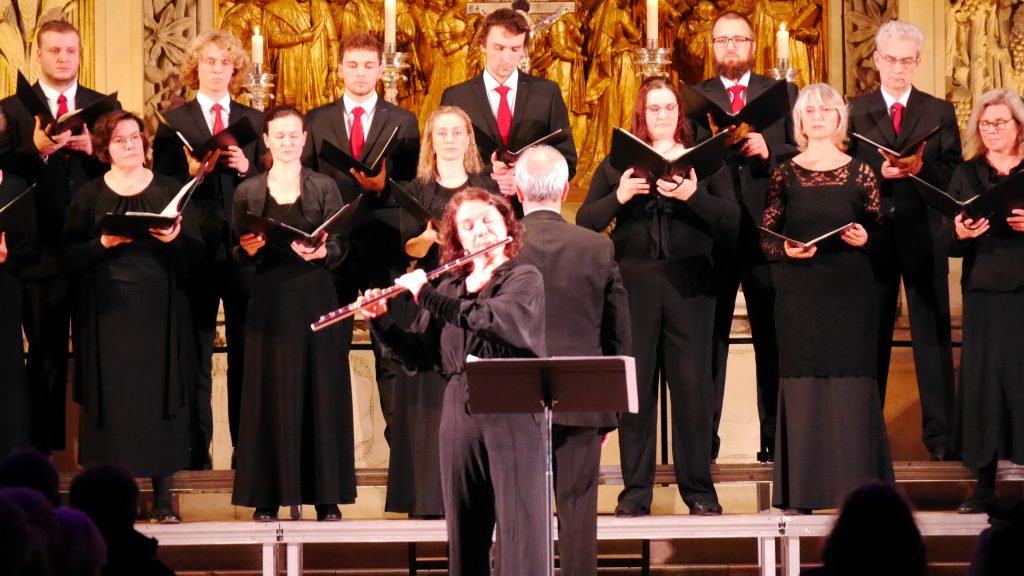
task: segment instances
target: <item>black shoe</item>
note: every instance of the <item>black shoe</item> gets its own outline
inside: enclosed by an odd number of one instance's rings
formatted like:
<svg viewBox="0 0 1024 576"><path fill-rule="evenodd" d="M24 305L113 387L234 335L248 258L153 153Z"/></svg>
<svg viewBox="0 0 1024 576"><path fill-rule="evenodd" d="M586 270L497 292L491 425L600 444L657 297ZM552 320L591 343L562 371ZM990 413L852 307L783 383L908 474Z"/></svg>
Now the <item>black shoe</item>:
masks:
<svg viewBox="0 0 1024 576"><path fill-rule="evenodd" d="M259 507L254 511L253 518L254 522L273 522L278 520L278 507Z"/></svg>
<svg viewBox="0 0 1024 576"><path fill-rule="evenodd" d="M979 496L975 494L956 509L959 514L979 514L988 512L991 507L995 504L998 499L998 495L994 494L990 496Z"/></svg>
<svg viewBox="0 0 1024 576"><path fill-rule="evenodd" d="M625 501L619 502L615 510L615 517L637 517L646 516L650 514L649 508L640 504L627 500L623 500Z"/></svg>
<svg viewBox="0 0 1024 576"><path fill-rule="evenodd" d="M181 519L169 506L154 507L152 512L151 521L152 523L165 524L177 524L181 523Z"/></svg>
<svg viewBox="0 0 1024 576"><path fill-rule="evenodd" d="M327 522L340 521L342 518L342 513L337 505L316 505L315 508L318 521Z"/></svg>
<svg viewBox="0 0 1024 576"><path fill-rule="evenodd" d="M772 450L762 450L756 454L756 458L759 463L774 463L774 455Z"/></svg>
<svg viewBox="0 0 1024 576"><path fill-rule="evenodd" d="M717 516L723 514L723 509L719 502L715 501L710 502L696 502L690 509L690 515L711 516Z"/></svg>

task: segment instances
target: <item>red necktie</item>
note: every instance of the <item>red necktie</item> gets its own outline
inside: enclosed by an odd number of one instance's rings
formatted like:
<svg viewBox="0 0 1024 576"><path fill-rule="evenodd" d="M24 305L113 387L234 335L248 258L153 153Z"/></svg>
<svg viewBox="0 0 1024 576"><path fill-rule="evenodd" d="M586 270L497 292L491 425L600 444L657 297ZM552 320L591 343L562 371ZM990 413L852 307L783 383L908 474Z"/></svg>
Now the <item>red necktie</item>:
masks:
<svg viewBox="0 0 1024 576"><path fill-rule="evenodd" d="M68 113L69 110L66 96L63 94L59 94L57 98L57 110L55 119L59 119L64 115Z"/></svg>
<svg viewBox="0 0 1024 576"><path fill-rule="evenodd" d="M212 134L215 135L224 129L224 126L221 114L223 107L218 103L214 103L210 110L213 112L214 118L213 123Z"/></svg>
<svg viewBox="0 0 1024 576"><path fill-rule="evenodd" d="M353 157L359 159L362 153L365 139L361 118L365 111L360 107L356 107L352 110L353 118L350 137L350 144Z"/></svg>
<svg viewBox="0 0 1024 576"><path fill-rule="evenodd" d="M508 144L508 139L510 131L512 119L512 114L507 97L508 93L511 89L509 86L499 86L494 89L500 94L500 99L497 111L497 123L503 144Z"/></svg>
<svg viewBox="0 0 1024 576"><path fill-rule="evenodd" d="M746 87L737 84L728 88L728 90L732 95L731 108L730 112L735 115L744 107L745 103L743 96Z"/></svg>
<svg viewBox="0 0 1024 576"><path fill-rule="evenodd" d="M899 136L900 134L902 118L903 117L904 105L898 102L892 105L891 110L891 118L894 130L896 135Z"/></svg>

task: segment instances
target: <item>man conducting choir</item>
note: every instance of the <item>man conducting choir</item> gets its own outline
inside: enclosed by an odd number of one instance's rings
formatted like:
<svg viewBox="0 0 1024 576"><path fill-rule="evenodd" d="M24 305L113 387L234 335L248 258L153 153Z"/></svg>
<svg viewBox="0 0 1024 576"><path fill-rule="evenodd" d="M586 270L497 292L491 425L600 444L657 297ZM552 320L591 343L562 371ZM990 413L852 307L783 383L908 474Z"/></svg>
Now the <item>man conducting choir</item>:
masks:
<svg viewBox="0 0 1024 576"><path fill-rule="evenodd" d="M400 238L399 208L389 191L388 178L407 182L415 177L419 146L419 124L414 113L386 101L376 93L376 87L381 74L381 60L383 48L378 40L370 34L359 32L346 35L341 39L339 73L345 85L343 98L309 112L309 138L303 153L303 164L334 179L345 203L352 203L361 193L365 196L351 236L353 247L333 275L340 302L351 302L361 290L390 285L396 277L404 273L408 263ZM395 376L393 369L381 355L374 340L376 379L386 425L390 424ZM328 144L366 165L384 153L378 172L368 173L353 169L345 171L323 159L321 153ZM351 342L352 322L345 322L346 346Z"/></svg>
<svg viewBox="0 0 1024 576"><path fill-rule="evenodd" d="M546 308L545 321L548 353L553 356L631 355L631 337L627 296L614 255L614 244L606 236L566 222L559 212L569 190L567 162L556 149L544 145L528 148L515 164L516 190L524 209L523 223L527 231L524 249L519 258L521 262L536 265L544 279ZM556 410L552 435L555 478L555 493L559 522L559 554L562 573L577 576L597 574L596 549L597 489L602 439L605 433L618 426L615 413L560 414Z"/></svg>
<svg viewBox="0 0 1024 576"><path fill-rule="evenodd" d="M478 43L485 56L485 69L480 75L450 87L442 94L441 105L458 106L468 113L473 123L482 160L500 185L502 194L514 196L514 174L511 167L497 158L498 147L514 151L560 129L566 130L566 138L556 146L568 163L570 179L576 173L577 153L572 137L567 108L557 84L519 71L517 67L527 44L532 25L523 14L510 8L500 8L487 15L478 35Z"/></svg>
<svg viewBox="0 0 1024 576"><path fill-rule="evenodd" d="M717 458L721 442L718 433L724 397L730 333L738 288L742 285L754 348L760 433L759 461L772 460L774 450L778 387L778 347L775 329L774 307L775 291L772 280L770 259L761 251L758 227L762 224L767 183L772 170L781 162L796 152L792 134L792 117L788 113L760 132L749 132L726 151L725 162L741 211L738 229L727 230L728 241L719 246L716 273L718 281L715 320L715 345L713 355L713 372L715 387L714 437L713 458ZM717 76L698 84L694 89L724 110L737 112L773 85L774 80L752 71L756 49L753 28L745 17L735 12L727 12L718 17L712 28L712 47ZM695 139L700 142L711 136L705 123L695 123ZM796 88L789 83L790 102L796 99Z"/></svg>
<svg viewBox="0 0 1024 576"><path fill-rule="evenodd" d="M191 469L210 469L209 449L213 431L211 400L212 388L212 357L219 304L223 301L228 353L228 420L232 446L237 440L244 356L245 315L254 267L234 261L229 252L238 239L231 218L235 189L247 176L260 171L259 162L267 149L258 138L243 147L231 146L224 150L216 168L208 174L190 202L197 216L205 247L203 258L190 267L188 290L193 319L199 368L196 393L190 401L191 439ZM160 126L153 142L153 170L186 182L191 179L202 159L193 158L174 131L178 131L193 146L199 146L230 125L247 118L257 130L263 123L263 114L232 99L249 69L249 59L237 38L225 32L211 29L191 41L180 72L188 87L197 91L196 97L182 106L164 113L170 126Z"/></svg>
<svg viewBox="0 0 1024 576"><path fill-rule="evenodd" d="M442 261L450 262L465 254L473 254L511 237L511 241L472 259L467 268L461 268L434 287L421 269L398 278L397 284L409 290L422 311L410 329L404 329L386 316L387 304L381 300L364 308L363 314L371 320L371 328L389 352L411 370L437 369L447 379L440 431L442 483L449 549L449 573L455 576L487 574L491 571L491 542L496 524L499 551L497 569L502 574L545 574L546 523L552 520L545 515L545 451L541 425L533 414L475 414L469 402L465 365L468 354L480 358L545 357L543 278L535 267L516 261L522 242L522 229L506 199L478 188L470 188L456 194L447 205L442 226ZM367 297L380 296L380 290L369 290Z"/></svg>
<svg viewBox="0 0 1024 576"><path fill-rule="evenodd" d="M850 130L892 150L899 150L941 124L942 128L924 144L923 150L908 160L886 155L876 146L852 137L849 154L871 165L880 181L883 224L873 240L879 243L874 253L880 293L880 313L877 368L881 399L884 403L891 348L901 277L905 288L911 328L914 363L923 416L923 440L933 460L955 459L953 440L954 388L948 280L948 238L952 231L939 214L928 210L908 176L914 175L944 189L957 165L961 162L961 142L952 105L912 87L913 77L920 64L924 40L923 31L911 23L895 20L879 26L873 58L882 86L871 94L850 101Z"/></svg>
<svg viewBox="0 0 1024 576"><path fill-rule="evenodd" d="M20 176L37 187L35 197L41 257L35 264L19 271L23 284L23 322L29 349L27 364L31 401L30 416L32 445L43 453L65 449L66 394L69 318L67 282L60 270L57 253L68 207L75 193L87 182L101 175L108 167L93 155L93 142L88 126L77 132L67 130L56 134L43 117L34 117L15 94L3 100L0 105L8 121L7 130L0 135L0 168ZM95 103L104 95L78 84L81 50L81 38L76 28L65 21L53 20L39 24L35 55L39 65L39 81L31 88L49 107L52 119Z"/></svg>

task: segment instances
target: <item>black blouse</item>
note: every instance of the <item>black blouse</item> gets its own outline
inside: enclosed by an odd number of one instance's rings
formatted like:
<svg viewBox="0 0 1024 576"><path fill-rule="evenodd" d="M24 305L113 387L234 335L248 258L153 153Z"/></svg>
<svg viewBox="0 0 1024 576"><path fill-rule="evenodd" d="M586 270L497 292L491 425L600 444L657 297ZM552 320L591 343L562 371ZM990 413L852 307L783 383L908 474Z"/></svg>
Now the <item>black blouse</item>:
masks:
<svg viewBox="0 0 1024 576"><path fill-rule="evenodd" d="M1024 234L1011 229L1005 219L1009 215L995 215L989 218L991 229L982 236L974 239L961 240L954 238L949 252L952 257L964 257L964 263L961 284L964 292L979 290L1002 292L1024 289ZM998 174L983 155L958 166L952 175L949 194L963 202L978 194L984 194L1006 177ZM1024 161L1009 172L1024 171Z"/></svg>

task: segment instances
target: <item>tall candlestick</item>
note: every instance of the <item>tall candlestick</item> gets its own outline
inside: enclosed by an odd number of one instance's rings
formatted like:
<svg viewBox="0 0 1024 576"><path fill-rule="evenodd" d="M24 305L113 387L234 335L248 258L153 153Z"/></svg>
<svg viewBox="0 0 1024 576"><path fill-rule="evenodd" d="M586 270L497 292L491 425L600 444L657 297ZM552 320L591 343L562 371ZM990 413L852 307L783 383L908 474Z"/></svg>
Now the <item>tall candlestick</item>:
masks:
<svg viewBox="0 0 1024 576"><path fill-rule="evenodd" d="M658 45L658 10L659 0L647 0L646 4L647 16L647 28L646 32L647 38L647 46L656 48Z"/></svg>
<svg viewBox="0 0 1024 576"><path fill-rule="evenodd" d="M789 41L790 33L786 28L786 24L782 22L776 36L776 57L781 60L789 58Z"/></svg>
<svg viewBox="0 0 1024 576"><path fill-rule="evenodd" d="M384 0L384 41L386 45L394 45L396 41L396 0Z"/></svg>
<svg viewBox="0 0 1024 576"><path fill-rule="evenodd" d="M259 26L254 26L254 33L251 39L252 51L252 63L257 66L263 65L263 46L264 38L260 33Z"/></svg>

